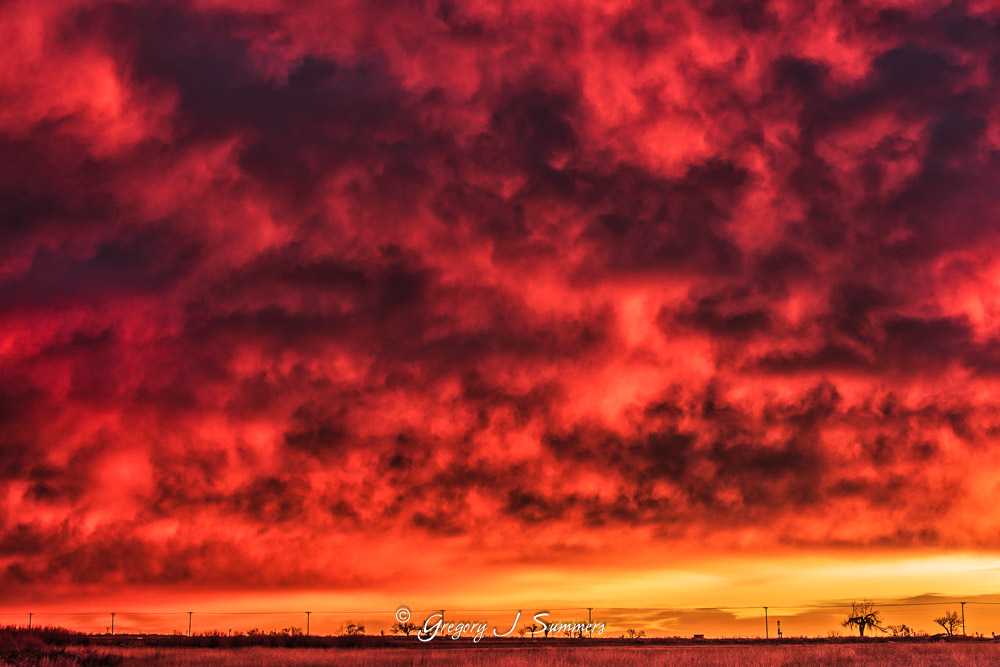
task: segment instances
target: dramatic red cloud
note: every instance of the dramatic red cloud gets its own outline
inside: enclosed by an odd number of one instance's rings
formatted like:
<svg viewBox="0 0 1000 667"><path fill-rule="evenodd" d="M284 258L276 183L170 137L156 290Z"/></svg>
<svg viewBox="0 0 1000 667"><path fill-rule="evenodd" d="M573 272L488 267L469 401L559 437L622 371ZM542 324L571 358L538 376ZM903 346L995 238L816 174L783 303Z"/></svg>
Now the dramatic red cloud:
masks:
<svg viewBox="0 0 1000 667"><path fill-rule="evenodd" d="M1000 228L1000 14L991 3L652 2L121 2L14 0L0 6L0 151L0 580L9 602L161 587L194 591L423 591L413 578L474 562L511 577L558 564L568 572L650 571L712 554L743 554L757 563L781 553L995 553L999 548L1000 390ZM429 578L450 601L477 595L475 570ZM538 599L576 599L569 578L558 591L528 577L511 591Z"/></svg>

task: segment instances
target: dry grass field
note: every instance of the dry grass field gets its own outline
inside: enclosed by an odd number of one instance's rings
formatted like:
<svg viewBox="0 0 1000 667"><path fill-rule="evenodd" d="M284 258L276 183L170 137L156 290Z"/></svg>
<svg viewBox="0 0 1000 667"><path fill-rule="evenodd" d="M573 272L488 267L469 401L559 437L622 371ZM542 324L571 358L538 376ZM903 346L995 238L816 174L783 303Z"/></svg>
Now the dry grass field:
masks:
<svg viewBox="0 0 1000 667"><path fill-rule="evenodd" d="M639 641L610 639L579 646L572 640L494 640L489 644L447 640L431 645L400 637L312 637L276 635L238 636L89 635L58 628L0 627L0 667L238 667L343 665L349 667L373 665L461 665L502 667L527 664L566 666L602 664L606 665L749 666L796 665L845 666L850 665L895 666L1000 665L1000 643L982 639L958 638L947 642L926 637L907 640L805 639L771 643L760 640L707 640L695 643L678 638L656 638Z"/></svg>
<svg viewBox="0 0 1000 667"><path fill-rule="evenodd" d="M380 665L462 665L502 667L527 664L569 666L600 664L632 666L648 665L711 666L748 665L752 666L803 665L838 666L858 665L885 666L1000 665L1000 645L981 643L951 644L900 644L836 644L821 645L666 647L661 646L565 648L561 647L466 649L329 648L270 648L256 647L235 649L102 647L41 658L35 656L29 661L0 661L0 665L29 665L41 667L69 667L73 665L103 665L171 667L261 667L275 665L294 667L337 665L356 667Z"/></svg>

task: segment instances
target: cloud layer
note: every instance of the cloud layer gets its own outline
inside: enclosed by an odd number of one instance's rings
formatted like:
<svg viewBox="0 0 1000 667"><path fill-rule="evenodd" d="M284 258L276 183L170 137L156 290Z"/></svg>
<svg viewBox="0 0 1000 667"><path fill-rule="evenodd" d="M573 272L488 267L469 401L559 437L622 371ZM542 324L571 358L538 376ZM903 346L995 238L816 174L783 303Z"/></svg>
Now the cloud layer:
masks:
<svg viewBox="0 0 1000 667"><path fill-rule="evenodd" d="M782 2L305 3L194 1L162 3L11 1L0 9L7 64L0 76L0 475L0 582L11 591L61 586L372 587L417 567L485 553L513 567L541 556L586 560L610 549L663 555L679 544L705 550L998 549L1000 310L1000 216L1000 15L986 3L822 3L812 11ZM392 559L422 544L404 568Z"/></svg>

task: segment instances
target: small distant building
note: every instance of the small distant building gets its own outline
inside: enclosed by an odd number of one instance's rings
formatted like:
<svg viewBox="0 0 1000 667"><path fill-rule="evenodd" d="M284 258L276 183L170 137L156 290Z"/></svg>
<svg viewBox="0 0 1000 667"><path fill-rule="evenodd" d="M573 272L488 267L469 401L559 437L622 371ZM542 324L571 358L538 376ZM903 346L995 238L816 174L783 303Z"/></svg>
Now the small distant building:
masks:
<svg viewBox="0 0 1000 667"><path fill-rule="evenodd" d="M697 640L706 638L704 634L694 634L692 638Z"/></svg>

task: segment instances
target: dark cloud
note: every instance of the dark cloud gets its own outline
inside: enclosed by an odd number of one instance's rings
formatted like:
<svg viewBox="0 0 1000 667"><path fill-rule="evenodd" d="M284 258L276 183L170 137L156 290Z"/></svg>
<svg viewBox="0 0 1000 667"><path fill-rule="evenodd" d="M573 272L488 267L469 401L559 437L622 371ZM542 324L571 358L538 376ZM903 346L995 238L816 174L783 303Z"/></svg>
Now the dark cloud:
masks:
<svg viewBox="0 0 1000 667"><path fill-rule="evenodd" d="M358 551L426 538L496 549L498 562L537 553L587 552L586 539L655 534L658 545L693 537L730 549L739 530L767 532L764 547L996 547L995 527L981 516L999 421L990 399L999 368L992 247L996 240L998 15L958 3L931 9L825 8L814 18L774 3L719 0L664 7L639 1L621 9L513 8L501 14L459 3L346 5L332 17L306 7L140 2L38 9L39 47L17 43L0 87L8 111L0 118L0 406L0 475L11 490L0 505L3 582L21 587L102 582L244 586L346 585L369 581L385 562ZM307 565L289 563L288 545L331 555ZM863 525L842 519L845 512L883 517Z"/></svg>

